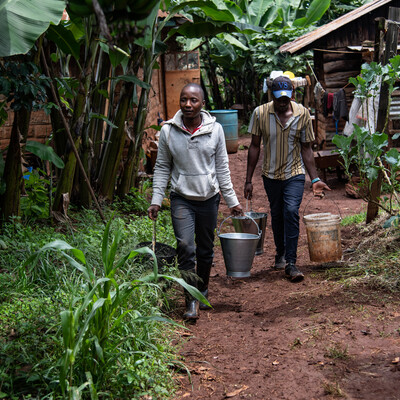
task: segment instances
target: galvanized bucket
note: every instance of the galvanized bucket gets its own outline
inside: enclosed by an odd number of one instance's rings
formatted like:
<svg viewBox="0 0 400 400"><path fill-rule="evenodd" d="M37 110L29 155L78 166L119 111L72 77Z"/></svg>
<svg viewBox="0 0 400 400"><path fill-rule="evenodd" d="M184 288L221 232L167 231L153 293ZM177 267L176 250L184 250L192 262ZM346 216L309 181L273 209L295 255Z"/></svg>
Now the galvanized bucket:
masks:
<svg viewBox="0 0 400 400"><path fill-rule="evenodd" d="M261 237L261 231L254 219L248 216L244 218L250 219L257 229L257 234L249 233L221 233L222 224L228 219L233 217L229 216L222 221L219 228L217 230L217 234L220 240L227 274L228 276L241 278L250 276L250 272L258 243Z"/></svg>
<svg viewBox="0 0 400 400"><path fill-rule="evenodd" d="M267 213L263 213L250 211L249 212L245 212L245 216L232 217L232 221L236 232L241 233L249 233L258 234L258 230L261 230L261 236L257 244L255 255L259 255L263 254L263 249L267 219ZM251 218L256 222L257 226L252 223ZM247 218L250 217L251 219Z"/></svg>

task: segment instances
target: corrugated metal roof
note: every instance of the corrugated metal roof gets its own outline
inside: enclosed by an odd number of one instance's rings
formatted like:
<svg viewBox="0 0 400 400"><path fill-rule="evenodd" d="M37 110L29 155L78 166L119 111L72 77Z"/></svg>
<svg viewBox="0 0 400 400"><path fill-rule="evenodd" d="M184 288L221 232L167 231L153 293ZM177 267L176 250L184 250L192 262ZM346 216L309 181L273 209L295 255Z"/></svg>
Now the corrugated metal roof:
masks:
<svg viewBox="0 0 400 400"><path fill-rule="evenodd" d="M308 33L290 42L284 44L278 49L283 53L288 53L292 54L311 44L315 41L345 25L378 8L393 1L391 0L375 0L360 7L340 17L335 20Z"/></svg>

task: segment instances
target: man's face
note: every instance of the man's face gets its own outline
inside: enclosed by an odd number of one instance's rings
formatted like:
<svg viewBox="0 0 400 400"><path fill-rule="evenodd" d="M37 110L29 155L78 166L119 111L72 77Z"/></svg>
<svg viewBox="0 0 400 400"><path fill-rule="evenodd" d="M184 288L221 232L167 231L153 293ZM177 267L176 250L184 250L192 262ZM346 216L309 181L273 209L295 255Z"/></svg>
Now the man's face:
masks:
<svg viewBox="0 0 400 400"><path fill-rule="evenodd" d="M191 119L195 118L199 115L202 108L205 102L202 97L202 94L199 88L190 86L183 88L180 97L180 108L184 116Z"/></svg>
<svg viewBox="0 0 400 400"><path fill-rule="evenodd" d="M286 96L282 96L278 98L275 98L273 95L273 99L275 111L280 112L284 112L288 110L289 108L291 99L290 98Z"/></svg>

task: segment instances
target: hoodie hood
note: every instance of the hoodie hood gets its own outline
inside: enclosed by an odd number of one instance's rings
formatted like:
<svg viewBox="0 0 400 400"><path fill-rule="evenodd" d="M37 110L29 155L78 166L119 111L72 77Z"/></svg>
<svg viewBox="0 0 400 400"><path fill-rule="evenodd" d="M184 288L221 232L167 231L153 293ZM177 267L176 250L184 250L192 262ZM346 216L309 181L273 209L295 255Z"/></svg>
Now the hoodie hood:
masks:
<svg viewBox="0 0 400 400"><path fill-rule="evenodd" d="M213 131L215 122L216 122L216 118L210 115L211 114L203 109L200 114L202 118L202 127L192 135L196 136L209 133ZM170 124L174 126L184 132L189 133L182 128L182 122L183 114L181 110L179 110L172 119L168 120L165 124Z"/></svg>

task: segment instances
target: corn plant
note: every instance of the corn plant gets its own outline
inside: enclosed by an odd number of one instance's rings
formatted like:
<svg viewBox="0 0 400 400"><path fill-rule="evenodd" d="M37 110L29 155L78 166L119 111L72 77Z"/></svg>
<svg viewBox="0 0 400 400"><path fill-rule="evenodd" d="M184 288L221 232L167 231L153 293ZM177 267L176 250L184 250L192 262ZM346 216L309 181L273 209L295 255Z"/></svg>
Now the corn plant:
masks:
<svg viewBox="0 0 400 400"><path fill-rule="evenodd" d="M158 274L157 260L153 251L146 247L133 250L117 259L117 251L122 238L122 230L120 226L111 241L110 237L111 219L106 226L103 237L102 246L102 268L93 268L88 265L83 252L61 240L54 241L44 246L27 260L24 265L35 265L39 255L49 250L57 250L67 259L71 266L82 273L85 283L82 288L82 295L72 299L69 309L61 312L61 327L64 349L64 353L59 362L59 386L64 398L74 399L80 398L83 391L89 390L92 399L97 399L97 391L103 387L111 369L123 363L124 358L130 358L132 350L130 345L124 346L124 342L128 340L135 341L135 337L115 338L115 334L120 330L124 330L125 319L131 317L135 323L148 323L149 321L174 322L159 315L144 316L129 307L129 300L132 294L145 286L157 286L157 280L161 278L175 281L186 289L195 297L207 304L206 300L197 289L187 284L183 279L172 276ZM140 278L118 283L116 272L123 267L127 261L140 254L150 253L153 260L153 268L152 273Z"/></svg>

